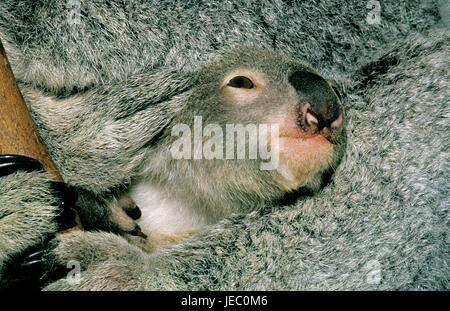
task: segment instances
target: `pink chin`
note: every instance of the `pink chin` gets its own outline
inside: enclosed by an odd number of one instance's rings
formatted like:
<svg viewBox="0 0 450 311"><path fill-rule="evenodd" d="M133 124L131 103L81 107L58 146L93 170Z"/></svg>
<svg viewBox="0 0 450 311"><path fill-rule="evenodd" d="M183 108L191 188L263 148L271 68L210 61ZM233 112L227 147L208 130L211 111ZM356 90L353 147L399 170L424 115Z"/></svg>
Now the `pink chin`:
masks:
<svg viewBox="0 0 450 311"><path fill-rule="evenodd" d="M281 183L285 188L291 190L307 184L312 180L317 173L324 170L330 165L334 151L334 147L326 138L321 135L316 135L309 137L303 137L281 136L279 139L280 165L279 170L282 176Z"/></svg>

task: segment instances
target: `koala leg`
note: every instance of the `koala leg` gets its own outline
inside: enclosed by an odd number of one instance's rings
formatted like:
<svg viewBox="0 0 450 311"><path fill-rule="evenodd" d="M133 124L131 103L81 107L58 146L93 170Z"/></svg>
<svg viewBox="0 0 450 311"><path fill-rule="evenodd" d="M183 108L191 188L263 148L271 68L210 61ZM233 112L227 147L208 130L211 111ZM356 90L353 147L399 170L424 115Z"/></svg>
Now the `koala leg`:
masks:
<svg viewBox="0 0 450 311"><path fill-rule="evenodd" d="M0 289L24 288L35 289L41 273L41 267L38 252L58 231L63 230L75 225L74 219L75 215L71 210L69 200L65 196L63 187L50 182L48 174L41 171L29 172L17 171L17 172L0 178ZM30 253L35 255L29 257Z"/></svg>
<svg viewBox="0 0 450 311"><path fill-rule="evenodd" d="M51 242L43 258L48 272L44 278L48 282L53 279L57 281L47 286L44 290L136 290L143 289L140 280L142 275L149 275L148 268L157 266L150 263L152 256L138 247L130 244L121 236L105 232L94 232L79 231L60 235Z"/></svg>

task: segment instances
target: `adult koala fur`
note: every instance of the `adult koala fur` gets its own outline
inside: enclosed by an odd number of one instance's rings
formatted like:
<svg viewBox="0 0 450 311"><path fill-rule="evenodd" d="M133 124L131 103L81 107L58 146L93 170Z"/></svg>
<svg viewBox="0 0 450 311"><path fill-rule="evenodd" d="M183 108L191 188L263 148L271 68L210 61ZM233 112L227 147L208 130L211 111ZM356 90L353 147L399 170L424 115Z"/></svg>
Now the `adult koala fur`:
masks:
<svg viewBox="0 0 450 311"><path fill-rule="evenodd" d="M203 2L188 5L171 1L157 6L150 1L138 1L123 5L119 1L97 2L81 2L81 24L68 26L66 2L3 1L0 5L0 35L22 88L39 89L48 95L63 98L94 87L122 81L131 76L164 66L179 72L193 70L214 56L216 50L244 43L283 52L293 57L304 60L342 83L347 114L348 142L346 154L331 183L314 197L302 197L290 205L229 217L193 238L173 246L160 248L149 254L117 235L104 232L81 232L65 235L53 240L54 249L45 255L48 263L65 265L69 260L78 260L82 266L81 284L72 284L63 279L49 285L47 289L392 289L449 289L448 212L448 51L449 39L448 30L427 31L439 23L438 7L434 1L381 2L381 24L368 24L366 18L369 11L366 1L336 1L300 3L227 1L222 4ZM53 218L56 211L55 202L43 173L17 174L0 179L1 222L0 263L41 241L56 230ZM59 137L58 132L39 128L55 160L68 183L86 186L93 192L101 192L117 185L126 184L136 167L126 152L108 152L94 160L91 178L80 178L67 167L82 167L90 162L61 155L51 145ZM147 138L129 132L119 144L138 142ZM84 121L95 129L101 118L99 114ZM388 42L393 42L390 52L385 53ZM424 34L411 34L412 29Z"/></svg>

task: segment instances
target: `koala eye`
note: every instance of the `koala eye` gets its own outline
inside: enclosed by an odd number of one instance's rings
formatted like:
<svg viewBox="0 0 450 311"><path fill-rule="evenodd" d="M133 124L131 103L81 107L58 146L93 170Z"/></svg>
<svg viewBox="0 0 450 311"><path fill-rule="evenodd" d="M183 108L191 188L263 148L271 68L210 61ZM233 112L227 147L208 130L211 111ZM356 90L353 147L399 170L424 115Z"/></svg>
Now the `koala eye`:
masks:
<svg viewBox="0 0 450 311"><path fill-rule="evenodd" d="M236 76L229 81L227 85L228 86L236 88L243 88L248 89L255 88L254 84L253 83L249 78L242 76Z"/></svg>

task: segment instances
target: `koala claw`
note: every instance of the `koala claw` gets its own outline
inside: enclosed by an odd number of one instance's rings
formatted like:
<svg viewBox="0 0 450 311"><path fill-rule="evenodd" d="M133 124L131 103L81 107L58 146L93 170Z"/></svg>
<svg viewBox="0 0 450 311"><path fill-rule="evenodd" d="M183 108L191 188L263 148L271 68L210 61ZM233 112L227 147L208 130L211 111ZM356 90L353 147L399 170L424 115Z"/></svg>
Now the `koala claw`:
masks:
<svg viewBox="0 0 450 311"><path fill-rule="evenodd" d="M147 238L147 235L141 231L140 230L137 234L137 236L141 237L145 239Z"/></svg>
<svg viewBox="0 0 450 311"><path fill-rule="evenodd" d="M5 265L6 268L2 271L2 279L0 279L0 290L39 290L41 286L41 282L44 271L44 263L42 258L44 254L43 245L38 245L18 255L12 257Z"/></svg>

